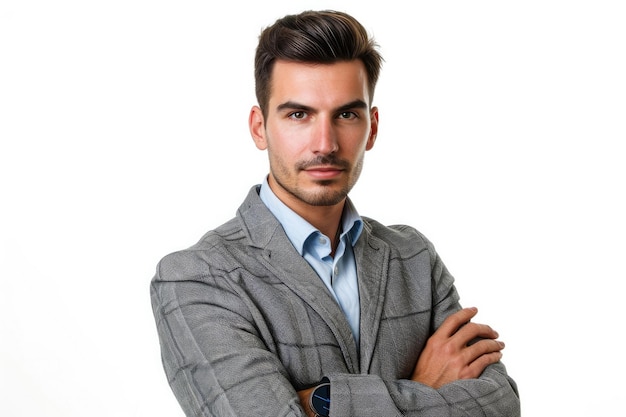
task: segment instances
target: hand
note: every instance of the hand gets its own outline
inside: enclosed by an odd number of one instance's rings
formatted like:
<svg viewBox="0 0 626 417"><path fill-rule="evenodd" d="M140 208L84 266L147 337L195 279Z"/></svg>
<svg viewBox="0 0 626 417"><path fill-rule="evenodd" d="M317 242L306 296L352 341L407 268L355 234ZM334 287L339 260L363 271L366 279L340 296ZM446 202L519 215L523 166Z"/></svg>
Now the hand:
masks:
<svg viewBox="0 0 626 417"><path fill-rule="evenodd" d="M309 399L311 395L311 393L314 389L315 387L311 388L310 388L303 390L297 392L297 393L299 397L301 405L304 410L309 417L315 417L315 414L311 409L309 405Z"/></svg>
<svg viewBox="0 0 626 417"><path fill-rule="evenodd" d="M477 378L488 365L498 362L502 356L501 351L504 347L504 343L496 340L499 334L488 325L469 322L477 313L477 308L466 308L455 313L446 318L441 326L428 340L424 349L420 355L411 379L437 389L446 384L455 380ZM482 339L472 343L477 338Z"/></svg>

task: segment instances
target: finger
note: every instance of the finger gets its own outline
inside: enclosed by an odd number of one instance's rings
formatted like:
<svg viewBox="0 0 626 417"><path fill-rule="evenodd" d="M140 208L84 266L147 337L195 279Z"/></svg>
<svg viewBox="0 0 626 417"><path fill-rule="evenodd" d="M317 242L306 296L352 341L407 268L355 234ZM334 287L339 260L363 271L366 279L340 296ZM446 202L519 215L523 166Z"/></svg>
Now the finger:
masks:
<svg viewBox="0 0 626 417"><path fill-rule="evenodd" d="M450 337L458 331L460 327L467 323L477 314L478 310L474 307L462 309L448 316L443 322L439 329L434 333L439 333L446 337Z"/></svg>
<svg viewBox="0 0 626 417"><path fill-rule="evenodd" d="M501 351L497 351L482 355L477 358L471 363L470 363L461 376L461 379L478 378L489 365L496 363L500 361L503 355Z"/></svg>
<svg viewBox="0 0 626 417"><path fill-rule="evenodd" d="M495 339L499 337L498 332L491 328L489 325L477 323L468 323L458 330L457 333L451 336L457 339L457 343L461 346L471 344L476 341L480 339Z"/></svg>
<svg viewBox="0 0 626 417"><path fill-rule="evenodd" d="M465 363L469 365L476 361L480 361L483 356L488 356L493 353L497 353L505 348L505 344L500 341L488 339L484 339L470 346L466 347L463 351L463 355Z"/></svg>

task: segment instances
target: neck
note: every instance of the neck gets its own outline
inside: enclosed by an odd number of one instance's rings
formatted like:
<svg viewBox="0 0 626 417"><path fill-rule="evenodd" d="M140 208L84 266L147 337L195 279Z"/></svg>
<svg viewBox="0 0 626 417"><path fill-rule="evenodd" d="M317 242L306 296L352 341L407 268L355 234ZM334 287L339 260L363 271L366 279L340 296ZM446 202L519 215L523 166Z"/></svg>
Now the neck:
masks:
<svg viewBox="0 0 626 417"><path fill-rule="evenodd" d="M304 213L296 211L303 218L331 240L331 257L334 257L336 251L339 243L339 239L342 231L342 227L341 223L344 203L343 203L329 207L315 207L316 210L309 210Z"/></svg>
<svg viewBox="0 0 626 417"><path fill-rule="evenodd" d="M333 241L333 249L334 249L339 236L341 232L341 222L343 211L343 203L340 208L332 213L327 213L314 220L305 218L305 219Z"/></svg>
<svg viewBox="0 0 626 417"><path fill-rule="evenodd" d="M339 204L332 206L317 206L311 207L306 210L301 210L291 208L300 216L333 241L333 253L334 251L337 239L334 238L339 235L341 231L341 222L345 200Z"/></svg>

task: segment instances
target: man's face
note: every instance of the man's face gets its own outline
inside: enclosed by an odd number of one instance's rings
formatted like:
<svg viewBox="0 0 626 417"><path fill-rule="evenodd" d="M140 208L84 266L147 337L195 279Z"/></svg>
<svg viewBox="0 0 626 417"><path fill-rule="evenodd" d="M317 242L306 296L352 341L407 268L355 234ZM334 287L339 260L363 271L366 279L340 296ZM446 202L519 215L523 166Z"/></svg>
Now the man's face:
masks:
<svg viewBox="0 0 626 417"><path fill-rule="evenodd" d="M360 175L365 151L373 147L377 131L378 113L376 108L369 109L370 101L366 71L360 60L328 64L308 64L280 61L276 61L272 75L272 87L267 112L267 119L263 119L261 111L258 107L253 108L250 118L250 129L258 149L268 149L270 168L269 183L275 194L286 204L297 212L309 209L313 206L330 206L342 203Z"/></svg>

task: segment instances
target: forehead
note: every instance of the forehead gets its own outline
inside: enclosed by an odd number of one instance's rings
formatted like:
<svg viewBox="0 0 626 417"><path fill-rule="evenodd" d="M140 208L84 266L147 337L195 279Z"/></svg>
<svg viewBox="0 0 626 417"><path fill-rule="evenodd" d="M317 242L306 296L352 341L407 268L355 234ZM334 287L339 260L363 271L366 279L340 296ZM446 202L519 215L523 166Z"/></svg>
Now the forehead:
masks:
<svg viewBox="0 0 626 417"><path fill-rule="evenodd" d="M275 63L272 73L271 91L269 103L271 109L287 101L291 101L314 107L333 107L357 100L370 104L370 99L368 91L367 73L361 60L343 61L330 64L291 62L279 60Z"/></svg>

